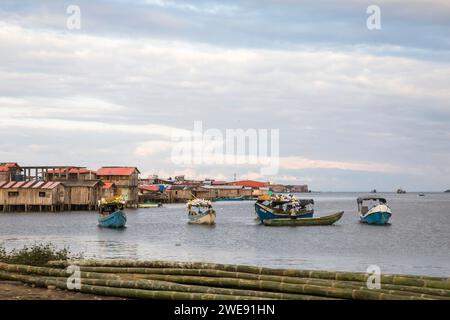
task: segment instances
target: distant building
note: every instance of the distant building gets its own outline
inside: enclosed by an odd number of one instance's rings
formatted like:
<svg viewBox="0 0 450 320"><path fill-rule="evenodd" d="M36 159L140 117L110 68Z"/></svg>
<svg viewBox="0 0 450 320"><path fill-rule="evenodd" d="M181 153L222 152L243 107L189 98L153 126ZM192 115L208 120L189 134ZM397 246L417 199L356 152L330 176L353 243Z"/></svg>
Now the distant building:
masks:
<svg viewBox="0 0 450 320"><path fill-rule="evenodd" d="M103 167L97 170L97 177L104 183L109 182L113 182L117 189L117 195L121 195L125 198L128 203L138 203L139 185L139 170L135 167Z"/></svg>
<svg viewBox="0 0 450 320"><path fill-rule="evenodd" d="M268 187L268 183L264 182L255 181L251 180L242 180L240 181L236 181L228 183L228 185L240 186L245 187L249 187L253 189L257 189L261 188Z"/></svg>
<svg viewBox="0 0 450 320"><path fill-rule="evenodd" d="M44 176L44 180L50 181L73 180L97 180L97 175L95 171L84 168L57 168L55 169L51 169L45 172Z"/></svg>
<svg viewBox="0 0 450 320"><path fill-rule="evenodd" d="M286 185L286 192L293 193L305 193L309 192L309 190L308 185Z"/></svg>

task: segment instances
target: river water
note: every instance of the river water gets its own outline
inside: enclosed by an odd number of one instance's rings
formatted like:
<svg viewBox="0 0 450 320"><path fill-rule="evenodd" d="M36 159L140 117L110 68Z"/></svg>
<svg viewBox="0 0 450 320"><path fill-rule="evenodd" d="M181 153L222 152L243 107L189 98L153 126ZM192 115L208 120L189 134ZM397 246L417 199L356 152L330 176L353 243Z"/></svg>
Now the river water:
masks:
<svg viewBox="0 0 450 320"><path fill-rule="evenodd" d="M369 265L378 265L383 273L396 273L450 276L450 194L427 193L425 197L420 197L415 193L399 194L379 194L386 197L393 212L390 226L371 226L360 223L357 213L356 199L359 193L313 193L297 195L301 198L313 198L315 202L316 216L324 215L344 210L344 217L333 226L309 227L264 227L255 220L253 201L233 202L218 202L213 205L217 212L216 226L187 225L187 213L183 204L169 204L160 208L127 210L127 228L120 230L97 228L97 214L92 212L36 213L0 213L0 244L10 249L37 242L50 242L59 247L67 246L74 253L82 252L85 258L199 261L247 264L274 267L355 271L365 272Z"/></svg>

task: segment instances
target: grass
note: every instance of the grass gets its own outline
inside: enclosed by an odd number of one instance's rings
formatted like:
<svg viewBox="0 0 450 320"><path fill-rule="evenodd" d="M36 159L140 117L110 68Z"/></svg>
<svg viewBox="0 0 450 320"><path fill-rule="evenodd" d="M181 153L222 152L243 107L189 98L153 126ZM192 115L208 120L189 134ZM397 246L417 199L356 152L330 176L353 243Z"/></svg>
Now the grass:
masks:
<svg viewBox="0 0 450 320"><path fill-rule="evenodd" d="M45 266L49 261L54 260L59 260L82 259L82 254L74 255L68 248L58 249L50 243L36 243L36 244L25 246L21 249L15 249L8 251L2 246L0 246L0 262L11 264L16 264L38 266Z"/></svg>

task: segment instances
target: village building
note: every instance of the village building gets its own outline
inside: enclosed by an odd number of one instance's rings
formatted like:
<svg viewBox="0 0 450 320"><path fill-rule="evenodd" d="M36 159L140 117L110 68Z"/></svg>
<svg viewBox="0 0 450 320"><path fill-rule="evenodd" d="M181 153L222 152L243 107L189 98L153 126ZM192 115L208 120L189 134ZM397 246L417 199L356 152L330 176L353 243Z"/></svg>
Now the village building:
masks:
<svg viewBox="0 0 450 320"><path fill-rule="evenodd" d="M4 163L0 163L0 181L23 181L22 170L20 166L17 163L13 162L8 162Z"/></svg>
<svg viewBox="0 0 450 320"><path fill-rule="evenodd" d="M72 180L84 181L89 180L97 180L97 175L95 171L86 168L82 168L74 167L75 168L70 168L52 169L45 171L44 180L49 181Z"/></svg>
<svg viewBox="0 0 450 320"><path fill-rule="evenodd" d="M0 184L0 211L8 212L11 211L21 211L25 212L32 211L56 211L64 209L64 187L61 182L27 181L22 181L18 182L14 181L2 181Z"/></svg>
<svg viewBox="0 0 450 320"><path fill-rule="evenodd" d="M138 201L139 189L139 170L135 167L103 167L97 170L97 177L104 183L108 182L112 182L116 185L117 195L124 196L128 206L137 205Z"/></svg>
<svg viewBox="0 0 450 320"><path fill-rule="evenodd" d="M264 188L269 186L269 184L265 182L261 182L252 180L243 180L239 181L229 182L228 185L240 186L247 187L254 189Z"/></svg>
<svg viewBox="0 0 450 320"><path fill-rule="evenodd" d="M305 193L310 192L308 186L309 185L286 185L286 192L293 193Z"/></svg>
<svg viewBox="0 0 450 320"><path fill-rule="evenodd" d="M64 187L64 205L67 210L93 210L98 208L99 202L101 200L102 190L102 182L99 180L69 180L61 182Z"/></svg>

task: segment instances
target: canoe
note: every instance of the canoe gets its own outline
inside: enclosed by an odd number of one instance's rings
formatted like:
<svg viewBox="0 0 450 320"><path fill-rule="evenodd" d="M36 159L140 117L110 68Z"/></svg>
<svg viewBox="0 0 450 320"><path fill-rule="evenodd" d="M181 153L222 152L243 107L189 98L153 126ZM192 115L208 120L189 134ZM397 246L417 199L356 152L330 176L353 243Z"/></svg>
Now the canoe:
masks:
<svg viewBox="0 0 450 320"><path fill-rule="evenodd" d="M125 213L119 210L107 215L99 215L98 221L100 227L113 228L124 228L127 220Z"/></svg>
<svg viewBox="0 0 450 320"><path fill-rule="evenodd" d="M242 197L229 197L231 198L223 197L218 197L213 199L213 201L241 201L245 200L244 197L240 196Z"/></svg>
<svg viewBox="0 0 450 320"><path fill-rule="evenodd" d="M265 226L320 226L331 225L340 220L344 213L344 211L343 211L327 216L312 218L298 218L294 219L288 218L277 219L265 220L263 222Z"/></svg>
<svg viewBox="0 0 450 320"><path fill-rule="evenodd" d="M259 219L264 222L264 221L268 220L277 219L283 219L308 218L312 218L314 213L314 209L298 211L294 216L284 212L275 212L277 211L259 202L255 202L255 212Z"/></svg>
<svg viewBox="0 0 450 320"><path fill-rule="evenodd" d="M191 224L206 224L211 225L215 223L216 214L214 210L211 209L203 213L198 213L194 211L189 212L188 216L189 220L188 223Z"/></svg>
<svg viewBox="0 0 450 320"><path fill-rule="evenodd" d="M162 206L162 204L161 203L153 202L148 202L146 203L139 203L138 206L140 208L157 208Z"/></svg>

